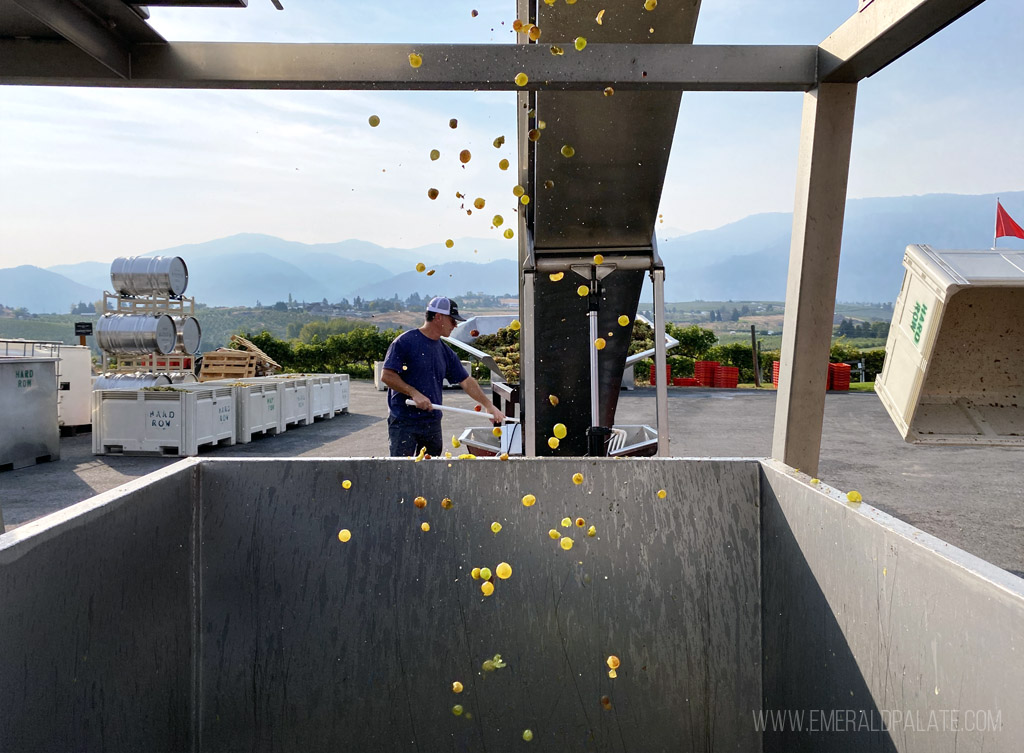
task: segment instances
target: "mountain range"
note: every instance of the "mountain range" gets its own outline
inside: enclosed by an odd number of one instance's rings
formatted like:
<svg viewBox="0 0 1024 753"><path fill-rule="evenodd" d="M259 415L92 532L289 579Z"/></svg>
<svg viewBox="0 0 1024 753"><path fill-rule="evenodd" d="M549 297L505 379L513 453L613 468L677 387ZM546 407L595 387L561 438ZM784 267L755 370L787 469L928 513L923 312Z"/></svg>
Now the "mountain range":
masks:
<svg viewBox="0 0 1024 753"><path fill-rule="evenodd" d="M182 256L190 268L187 294L210 306L270 305L289 298L307 301L386 298L472 291L496 295L515 294L518 289L517 243L501 239L458 239L451 249L439 243L412 249L387 248L357 238L336 243L306 244L265 235L241 234L206 242L163 249L145 254ZM852 199L847 202L837 299L843 301L893 301L898 293L903 275L902 260L906 245L925 242L937 248L989 248L994 224L996 195L933 194L922 196ZM723 227L659 241L659 252L666 265L666 299L670 301L703 300L782 300L785 294L792 216L785 212L752 215ZM0 303L13 308L24 307L33 313L67 312L74 303L98 300L110 287L108 262L84 262L43 268L27 265L0 269ZM1024 191L1001 193L1004 208L1024 223ZM1011 238L999 240L1000 248L1024 249L1024 241ZM419 261L436 271L433 276L413 271Z"/></svg>

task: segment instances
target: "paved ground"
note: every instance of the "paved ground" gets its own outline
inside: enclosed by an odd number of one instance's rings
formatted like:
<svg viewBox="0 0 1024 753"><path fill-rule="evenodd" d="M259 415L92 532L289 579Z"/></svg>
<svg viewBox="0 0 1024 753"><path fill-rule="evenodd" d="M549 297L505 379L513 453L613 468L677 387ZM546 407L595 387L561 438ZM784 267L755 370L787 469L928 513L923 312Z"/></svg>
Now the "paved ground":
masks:
<svg viewBox="0 0 1024 753"><path fill-rule="evenodd" d="M1017 475L1024 457L1024 450L998 448L917 447L904 443L874 394L831 393L827 399L820 476L823 482L844 490L858 489L869 503L1024 578L1024 496ZM0 504L8 529L100 493L175 461L171 458L92 456L90 435L62 439L60 461L0 474ZM670 389L671 451L676 456L766 456L770 453L775 401L774 391ZM349 414L247 444L207 451L214 456L337 456L358 457L379 456L387 453L386 407L383 393L376 392L370 382L353 381ZM620 398L618 422L654 424L654 389L648 388L626 393ZM444 420L445 436L459 433L468 423L451 412ZM472 401L460 391L446 393L446 404L470 408Z"/></svg>

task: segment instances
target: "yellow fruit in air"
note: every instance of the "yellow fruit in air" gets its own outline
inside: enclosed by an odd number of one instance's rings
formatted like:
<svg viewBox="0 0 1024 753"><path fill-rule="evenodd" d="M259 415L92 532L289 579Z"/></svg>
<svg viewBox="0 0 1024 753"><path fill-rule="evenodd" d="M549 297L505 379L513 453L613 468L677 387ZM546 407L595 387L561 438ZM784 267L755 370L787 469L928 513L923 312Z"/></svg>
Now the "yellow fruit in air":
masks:
<svg viewBox="0 0 1024 753"><path fill-rule="evenodd" d="M587 46L587 40L581 36L576 38L574 42L574 46L577 51L581 51Z"/></svg>
<svg viewBox="0 0 1024 753"><path fill-rule="evenodd" d="M562 423L556 423L553 428L553 432L554 436L560 439L564 439L567 434L567 427Z"/></svg>
<svg viewBox="0 0 1024 753"><path fill-rule="evenodd" d="M422 57L418 54L414 53L410 53L408 57L409 63L412 68L419 68L422 64Z"/></svg>
<svg viewBox="0 0 1024 753"><path fill-rule="evenodd" d="M565 273L561 272L551 273L549 276L549 280L553 282L557 282L563 279Z"/></svg>
<svg viewBox="0 0 1024 753"><path fill-rule="evenodd" d="M609 86L610 87L606 87L603 91L604 96L609 97L614 95L614 88Z"/></svg>
<svg viewBox="0 0 1024 753"><path fill-rule="evenodd" d="M598 338L594 341L594 345L597 350L602 350L606 347L606 342L604 338Z"/></svg>
<svg viewBox="0 0 1024 753"><path fill-rule="evenodd" d="M524 741L532 741L533 737L533 732L529 729L524 730L522 737Z"/></svg>
<svg viewBox="0 0 1024 753"><path fill-rule="evenodd" d="M582 473L577 473L573 474L572 480L575 485L580 485L584 482L584 477Z"/></svg>
<svg viewBox="0 0 1024 753"><path fill-rule="evenodd" d="M338 537L341 542L348 542L351 538L351 532L347 529L343 529L339 532Z"/></svg>
<svg viewBox="0 0 1024 753"><path fill-rule="evenodd" d="M492 219L492 224L496 227L500 227L503 223L503 217L500 215L495 215Z"/></svg>
<svg viewBox="0 0 1024 753"><path fill-rule="evenodd" d="M454 245L454 241L451 239L447 239L445 242L445 246L448 248L452 248Z"/></svg>
<svg viewBox="0 0 1024 753"><path fill-rule="evenodd" d="M503 171L508 169L509 165L509 161L507 159L503 159L498 163L499 169L503 170Z"/></svg>
<svg viewBox="0 0 1024 753"><path fill-rule="evenodd" d="M574 148L570 145L566 144L562 146L560 151L562 155L567 158L570 158L574 156L575 152Z"/></svg>
<svg viewBox="0 0 1024 753"><path fill-rule="evenodd" d="M417 496L414 500L414 504L418 509L422 509L426 507L427 501L425 497L421 496Z"/></svg>
<svg viewBox="0 0 1024 753"><path fill-rule="evenodd" d="M424 263L420 262L421 263L417 263L415 267L416 271L421 273L426 270L426 266Z"/></svg>
<svg viewBox="0 0 1024 753"><path fill-rule="evenodd" d="M436 149L432 149L429 154L431 161L435 161L439 159L441 153Z"/></svg>
<svg viewBox="0 0 1024 753"><path fill-rule="evenodd" d="M521 87L526 85L528 82L528 76L523 72L521 72L516 75L514 80L516 84Z"/></svg>
<svg viewBox="0 0 1024 753"><path fill-rule="evenodd" d="M491 531L496 534L502 530L502 525L496 521L491 524Z"/></svg>
<svg viewBox="0 0 1024 753"><path fill-rule="evenodd" d="M471 577L475 580L479 580L481 577L481 568L476 567L471 570Z"/></svg>
<svg viewBox="0 0 1024 753"><path fill-rule="evenodd" d="M513 187L512 192L514 196L519 197L524 194L525 190L521 185L517 185Z"/></svg>
<svg viewBox="0 0 1024 753"><path fill-rule="evenodd" d="M581 297L586 297L589 293L589 287L586 285L580 285L577 289L577 294Z"/></svg>
<svg viewBox="0 0 1024 753"><path fill-rule="evenodd" d="M458 681L454 681L452 684L452 688L453 692L457 694L462 692L464 688L462 683Z"/></svg>
<svg viewBox="0 0 1024 753"><path fill-rule="evenodd" d="M496 575L501 579L508 579L512 573L512 569L510 565L506 562L502 562L497 565L496 570Z"/></svg>
<svg viewBox="0 0 1024 753"><path fill-rule="evenodd" d="M510 228L509 228L505 230L503 234L506 239L511 239L514 237L514 233L512 229Z"/></svg>
<svg viewBox="0 0 1024 753"><path fill-rule="evenodd" d="M561 523L562 527L571 527L572 525L572 520L568 517L566 517L561 520Z"/></svg>
<svg viewBox="0 0 1024 753"><path fill-rule="evenodd" d="M549 395L549 401L552 406L556 406L559 404L559 400L557 396L553 395Z"/></svg>
<svg viewBox="0 0 1024 753"><path fill-rule="evenodd" d="M474 207L479 210L484 208L485 204L485 200L479 197L474 200Z"/></svg>
<svg viewBox="0 0 1024 753"><path fill-rule="evenodd" d="M590 537L595 537L596 535L596 528L593 524L588 528L587 532L587 536Z"/></svg>
<svg viewBox="0 0 1024 753"><path fill-rule="evenodd" d="M346 479L342 483L342 487L347 490L351 488L352 484L352 482L351 481Z"/></svg>
<svg viewBox="0 0 1024 753"><path fill-rule="evenodd" d="M453 435L451 438L451 442L453 446L453 447L458 448L462 445L459 439Z"/></svg>
<svg viewBox="0 0 1024 753"><path fill-rule="evenodd" d="M481 578L484 580L489 580L493 577L490 569L486 567L483 568L481 568Z"/></svg>
<svg viewBox="0 0 1024 753"><path fill-rule="evenodd" d="M548 534L551 539L557 540L561 535L555 528L549 530Z"/></svg>
<svg viewBox="0 0 1024 753"><path fill-rule="evenodd" d="M658 498L661 499L665 499L667 496L667 491L664 489L660 489L657 493Z"/></svg>
<svg viewBox="0 0 1024 753"><path fill-rule="evenodd" d="M425 522L424 521L421 525L421 530L424 532L428 532L430 531L430 527L429 523Z"/></svg>
<svg viewBox="0 0 1024 753"><path fill-rule="evenodd" d="M610 655L606 660L607 666L611 669L618 669L620 666L620 661L618 657L614 655Z"/></svg>
<svg viewBox="0 0 1024 753"><path fill-rule="evenodd" d="M571 549L573 545L573 540L567 537L563 537L560 542L560 545L563 550L567 551Z"/></svg>
<svg viewBox="0 0 1024 753"><path fill-rule="evenodd" d="M511 330L515 331L519 331L521 327L521 322L517 319L515 319L508 325Z"/></svg>
<svg viewBox="0 0 1024 753"><path fill-rule="evenodd" d="M502 435L502 431L500 427L495 426L492 430L492 435L496 437L500 437Z"/></svg>
<svg viewBox="0 0 1024 753"><path fill-rule="evenodd" d="M525 194L524 195L520 197L520 203L524 205L525 205L529 204L530 200L530 199L529 195Z"/></svg>
<svg viewBox="0 0 1024 753"><path fill-rule="evenodd" d="M434 188L429 188L427 194L429 199L434 200L438 199L439 193L438 189Z"/></svg>
<svg viewBox="0 0 1024 753"><path fill-rule="evenodd" d="M468 163L471 159L471 152L468 150L462 150L459 156L460 162L464 164Z"/></svg>
<svg viewBox="0 0 1024 753"><path fill-rule="evenodd" d="M481 590L484 596L489 596L493 594L494 590L494 586L490 581L486 581L481 584Z"/></svg>
<svg viewBox="0 0 1024 753"><path fill-rule="evenodd" d="M529 39L532 41L538 41L541 34L541 30L538 26L533 26L528 33ZM548 4L554 4L553 3Z"/></svg>
<svg viewBox="0 0 1024 753"><path fill-rule="evenodd" d="M593 258L593 263L596 265L600 265L604 263L604 258L602 254L596 254Z"/></svg>
<svg viewBox="0 0 1024 753"><path fill-rule="evenodd" d="M522 497L522 502L524 506L530 507L534 505L536 501L535 495L531 494L527 494Z"/></svg>
<svg viewBox="0 0 1024 753"><path fill-rule="evenodd" d="M375 115L371 115L368 120L370 127L376 127L380 124L380 120L379 116Z"/></svg>
<svg viewBox="0 0 1024 753"><path fill-rule="evenodd" d="M847 500L851 503L860 503L864 500L862 495L859 491L853 490L847 493Z"/></svg>
<svg viewBox="0 0 1024 753"><path fill-rule="evenodd" d="M505 142L505 136L498 136L492 143L495 148L500 148Z"/></svg>
<svg viewBox="0 0 1024 753"><path fill-rule="evenodd" d="M564 50L558 46L552 45L550 48L550 53L553 55L560 56L564 54Z"/></svg>
<svg viewBox="0 0 1024 753"><path fill-rule="evenodd" d="M452 499L445 497L447 498L443 498L440 504L443 509L451 509L453 506ZM449 456L450 456L450 453L445 453Z"/></svg>
<svg viewBox="0 0 1024 753"><path fill-rule="evenodd" d="M644 6L645 10L650 11L654 10L658 4L658 0L645 0Z"/></svg>
<svg viewBox="0 0 1024 753"><path fill-rule="evenodd" d="M630 322L629 317L623 314L619 316L617 321L620 326L627 326Z"/></svg>
<svg viewBox="0 0 1024 753"><path fill-rule="evenodd" d="M549 437L548 444L551 449L557 449L560 443L559 439L556 437Z"/></svg>
<svg viewBox="0 0 1024 753"><path fill-rule="evenodd" d="M575 521L575 525L582 528L586 525L585 520L584 518L580 517L578 517Z"/></svg>

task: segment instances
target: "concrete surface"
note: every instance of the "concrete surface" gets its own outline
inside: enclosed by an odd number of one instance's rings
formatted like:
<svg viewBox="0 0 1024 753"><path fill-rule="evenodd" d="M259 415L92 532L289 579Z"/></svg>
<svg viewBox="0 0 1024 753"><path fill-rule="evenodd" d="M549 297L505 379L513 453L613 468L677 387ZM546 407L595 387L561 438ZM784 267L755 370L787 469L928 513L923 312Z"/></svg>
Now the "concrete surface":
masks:
<svg viewBox="0 0 1024 753"><path fill-rule="evenodd" d="M1016 475L1024 450L1011 448L917 447L903 442L875 394L830 393L826 400L819 476L823 482L842 490L859 489L866 502L1024 578L1024 495ZM63 508L174 462L176 458L92 456L90 435L61 439L61 460L0 474L0 505L8 529ZM770 454L776 393L769 391L674 388L668 391L672 454L687 457L762 457ZM354 457L384 456L387 452L386 404L384 394L376 391L370 381L352 381L350 413L248 444L204 451L216 456L280 457L285 456ZM621 394L617 420L618 424L654 423L655 408L653 387ZM442 420L446 438L474 422L451 413ZM460 391L446 391L445 400L448 405L471 408L473 401Z"/></svg>

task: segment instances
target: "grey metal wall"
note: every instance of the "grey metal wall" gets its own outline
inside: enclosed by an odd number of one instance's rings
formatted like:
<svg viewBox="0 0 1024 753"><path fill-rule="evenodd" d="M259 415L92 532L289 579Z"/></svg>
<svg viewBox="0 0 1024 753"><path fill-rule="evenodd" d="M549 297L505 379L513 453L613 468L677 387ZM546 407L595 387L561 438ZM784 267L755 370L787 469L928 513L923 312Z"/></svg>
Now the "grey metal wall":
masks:
<svg viewBox="0 0 1024 753"><path fill-rule="evenodd" d="M192 746L193 644L191 587L192 471L180 463L170 471L163 471L0 536L0 751L187 751Z"/></svg>
<svg viewBox="0 0 1024 753"><path fill-rule="evenodd" d="M763 742L765 751L794 750L923 753L946 751L1019 751L1024 748L1024 581L866 505L849 505L835 492L830 496L796 477L786 465L772 461L764 464L762 526L764 710L792 712L774 733L770 725ZM797 729L793 714L803 713L803 731ZM818 732L808 733L814 718Z"/></svg>
<svg viewBox="0 0 1024 753"><path fill-rule="evenodd" d="M201 750L519 750L529 728L535 750L753 751L761 748L748 713L761 702L757 462L564 461L320 460L210 461L202 463L202 689ZM486 599L469 573L474 566L494 567L506 560L514 571ZM584 517L599 533L593 538L558 525L563 517ZM575 546L567 553L546 534L552 527L572 536ZM482 661L500 653L508 667L483 673ZM617 679L607 677L610 653L622 660ZM335 536L342 527L352 530L352 541L342 545ZM537 505L524 508L521 496L535 493ZM423 511L412 504L418 494L429 500ZM581 487L570 480L576 470L586 474ZM466 687L460 696L450 690L456 679ZM439 502L447 495L455 506L443 511ZM456 703L465 706L460 718L451 713Z"/></svg>

